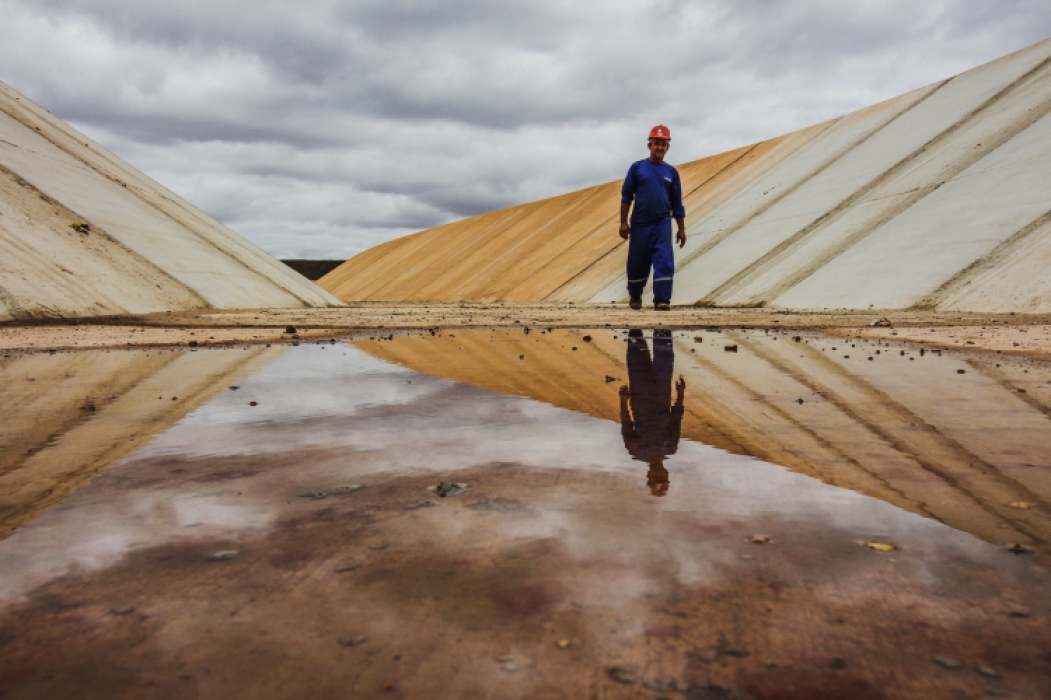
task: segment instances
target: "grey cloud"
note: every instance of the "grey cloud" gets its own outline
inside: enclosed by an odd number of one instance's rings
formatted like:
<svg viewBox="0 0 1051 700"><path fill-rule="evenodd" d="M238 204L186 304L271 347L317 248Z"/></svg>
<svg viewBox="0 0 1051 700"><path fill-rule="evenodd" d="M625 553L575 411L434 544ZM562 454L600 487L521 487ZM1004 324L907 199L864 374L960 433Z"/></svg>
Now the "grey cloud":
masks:
<svg viewBox="0 0 1051 700"><path fill-rule="evenodd" d="M114 0L0 0L0 77L275 254L342 256L419 228L621 177L629 162L643 156L644 133L654 122L666 122L676 135L672 161L685 161L807 126L954 74L1051 35L1051 9L1038 0L934 0L922 4L909 0L680 0L562 2L555 0L360 0L356 1L198 0L161 4Z"/></svg>

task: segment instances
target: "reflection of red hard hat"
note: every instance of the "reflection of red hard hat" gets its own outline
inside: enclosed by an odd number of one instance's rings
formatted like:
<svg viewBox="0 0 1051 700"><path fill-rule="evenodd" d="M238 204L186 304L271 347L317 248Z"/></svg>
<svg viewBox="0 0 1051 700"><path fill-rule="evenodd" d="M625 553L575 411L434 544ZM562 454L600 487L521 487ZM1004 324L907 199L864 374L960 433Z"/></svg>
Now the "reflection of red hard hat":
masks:
<svg viewBox="0 0 1051 700"><path fill-rule="evenodd" d="M671 140L669 128L663 125L659 125L654 127L649 134L649 139L662 139Z"/></svg>

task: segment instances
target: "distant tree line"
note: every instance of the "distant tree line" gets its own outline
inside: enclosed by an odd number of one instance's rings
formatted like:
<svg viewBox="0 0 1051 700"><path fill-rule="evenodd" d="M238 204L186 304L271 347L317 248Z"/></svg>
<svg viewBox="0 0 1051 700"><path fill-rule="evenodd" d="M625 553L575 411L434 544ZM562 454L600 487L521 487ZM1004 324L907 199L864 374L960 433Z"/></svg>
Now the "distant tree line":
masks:
<svg viewBox="0 0 1051 700"><path fill-rule="evenodd" d="M281 261L303 276L310 280L318 280L326 274L345 262L345 260L321 260L299 259L286 259Z"/></svg>

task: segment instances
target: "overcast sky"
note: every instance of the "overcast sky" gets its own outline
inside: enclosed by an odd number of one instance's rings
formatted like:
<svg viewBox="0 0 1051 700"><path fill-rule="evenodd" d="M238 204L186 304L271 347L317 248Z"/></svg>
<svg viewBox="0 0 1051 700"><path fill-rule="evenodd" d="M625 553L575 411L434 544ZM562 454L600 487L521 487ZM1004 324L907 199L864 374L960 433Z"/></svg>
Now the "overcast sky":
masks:
<svg viewBox="0 0 1051 700"><path fill-rule="evenodd" d="M1051 2L1044 0L298 0L0 0L0 78L278 257L347 257L391 238L467 216L622 177L631 161L645 156L645 135L655 122L672 128L672 163L688 161L826 120L957 73L1051 36Z"/></svg>

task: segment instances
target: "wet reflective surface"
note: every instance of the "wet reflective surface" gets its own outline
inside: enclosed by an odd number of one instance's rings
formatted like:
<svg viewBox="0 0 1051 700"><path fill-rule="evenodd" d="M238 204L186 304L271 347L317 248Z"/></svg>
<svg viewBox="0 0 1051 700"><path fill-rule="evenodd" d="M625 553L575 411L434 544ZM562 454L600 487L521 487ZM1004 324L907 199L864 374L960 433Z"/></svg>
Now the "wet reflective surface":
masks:
<svg viewBox="0 0 1051 700"><path fill-rule="evenodd" d="M139 351L21 356L0 360L5 406L0 432L0 518L11 535L0 542L0 698L74 697L881 698L1048 697L1051 693L1051 570L1047 567L1051 372L1044 364L975 355L921 355L915 347L757 332L642 334L602 331L460 332L329 345L178 352Z"/></svg>

